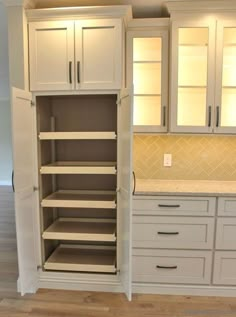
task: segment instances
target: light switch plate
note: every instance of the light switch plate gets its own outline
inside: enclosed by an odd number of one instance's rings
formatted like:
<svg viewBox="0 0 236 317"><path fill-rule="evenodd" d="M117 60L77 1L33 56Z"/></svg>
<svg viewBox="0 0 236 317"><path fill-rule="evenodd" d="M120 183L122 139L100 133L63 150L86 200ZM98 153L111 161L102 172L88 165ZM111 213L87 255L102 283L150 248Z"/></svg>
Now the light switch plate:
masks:
<svg viewBox="0 0 236 317"><path fill-rule="evenodd" d="M164 154L164 162L163 163L164 167L171 167L172 165L172 154Z"/></svg>

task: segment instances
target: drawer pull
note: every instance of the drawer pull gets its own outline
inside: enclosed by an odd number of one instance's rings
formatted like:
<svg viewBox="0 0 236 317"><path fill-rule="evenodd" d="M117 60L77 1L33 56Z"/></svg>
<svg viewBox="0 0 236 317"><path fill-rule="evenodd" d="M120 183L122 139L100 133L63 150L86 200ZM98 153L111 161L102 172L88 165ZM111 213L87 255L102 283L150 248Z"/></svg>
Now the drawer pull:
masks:
<svg viewBox="0 0 236 317"><path fill-rule="evenodd" d="M158 207L173 208L178 208L181 206L176 204L177 205L170 205L162 204L158 204Z"/></svg>
<svg viewBox="0 0 236 317"><path fill-rule="evenodd" d="M159 232L161 231L157 232L157 234L162 235L177 235L180 233L178 232Z"/></svg>
<svg viewBox="0 0 236 317"><path fill-rule="evenodd" d="M167 266L157 265L156 268L161 269L177 269L177 265L173 266Z"/></svg>

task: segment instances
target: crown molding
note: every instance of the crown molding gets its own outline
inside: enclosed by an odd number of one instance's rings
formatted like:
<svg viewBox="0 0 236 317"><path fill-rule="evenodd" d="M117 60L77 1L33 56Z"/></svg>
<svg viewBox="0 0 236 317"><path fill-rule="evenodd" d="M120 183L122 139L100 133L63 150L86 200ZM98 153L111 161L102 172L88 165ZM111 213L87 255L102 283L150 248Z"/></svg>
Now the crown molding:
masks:
<svg viewBox="0 0 236 317"><path fill-rule="evenodd" d="M132 19L128 24L128 29L130 30L140 28L146 28L165 27L169 27L170 21L170 19L168 18L135 18L137 19Z"/></svg>
<svg viewBox="0 0 236 317"><path fill-rule="evenodd" d="M7 7L20 6L25 8L26 9L32 9L36 7L36 1L34 0L2 0L2 3Z"/></svg>
<svg viewBox="0 0 236 317"><path fill-rule="evenodd" d="M195 13L231 13L235 11L236 13L236 1L234 0L205 0L195 1L191 0L193 1L167 1L165 4L166 7L171 16L174 15L192 14Z"/></svg>
<svg viewBox="0 0 236 317"><path fill-rule="evenodd" d="M73 19L78 18L90 18L88 17L95 18L93 17L100 18L123 18L126 24L132 19L132 7L129 5L115 5L113 6L93 6L71 7L63 7L53 8L26 10L26 14L29 21L41 21L50 19L61 20L59 19L69 18Z"/></svg>

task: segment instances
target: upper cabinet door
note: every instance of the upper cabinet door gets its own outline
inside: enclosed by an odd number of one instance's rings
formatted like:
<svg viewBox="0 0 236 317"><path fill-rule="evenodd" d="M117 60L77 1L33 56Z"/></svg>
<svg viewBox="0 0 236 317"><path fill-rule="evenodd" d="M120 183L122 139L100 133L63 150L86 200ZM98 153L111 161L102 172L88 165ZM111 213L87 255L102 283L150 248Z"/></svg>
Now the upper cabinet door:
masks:
<svg viewBox="0 0 236 317"><path fill-rule="evenodd" d="M31 94L27 92L17 89L13 89L12 98L12 118L13 140L14 175L15 195L15 211L16 223L17 241L19 276L19 289L22 295L26 293L31 293L37 291L37 262L35 248L35 234L34 230L35 226L35 216L34 209L37 203L35 198L35 194L33 188L34 184L33 177L34 164L33 163L33 144L34 140L33 121L33 113L31 103Z"/></svg>
<svg viewBox="0 0 236 317"><path fill-rule="evenodd" d="M217 24L217 36L216 41L217 45L216 56L216 79L215 102L216 109L215 118L215 132L220 133L236 133L236 25L235 21L218 21Z"/></svg>
<svg viewBox="0 0 236 317"><path fill-rule="evenodd" d="M75 22L75 48L76 89L120 89L122 80L122 24L121 20L115 19L99 19L95 20L80 20Z"/></svg>
<svg viewBox="0 0 236 317"><path fill-rule="evenodd" d="M29 55L30 61L30 90L32 91L65 90L69 90L74 89L74 21L55 21L53 22L33 22L29 24Z"/></svg>
<svg viewBox="0 0 236 317"><path fill-rule="evenodd" d="M127 42L127 47L128 51L127 56L128 64L127 71L127 76L128 84L134 86L134 95L133 99L134 105L133 123L134 127L134 132L167 132L167 126L168 86L168 31L162 30L164 31L132 31L128 33Z"/></svg>
<svg viewBox="0 0 236 317"><path fill-rule="evenodd" d="M215 62L215 20L204 20L200 21L174 21L172 25L172 58L171 63L172 67L171 76L171 132L182 132L211 133L213 129L214 101L214 88L215 82L214 78Z"/></svg>

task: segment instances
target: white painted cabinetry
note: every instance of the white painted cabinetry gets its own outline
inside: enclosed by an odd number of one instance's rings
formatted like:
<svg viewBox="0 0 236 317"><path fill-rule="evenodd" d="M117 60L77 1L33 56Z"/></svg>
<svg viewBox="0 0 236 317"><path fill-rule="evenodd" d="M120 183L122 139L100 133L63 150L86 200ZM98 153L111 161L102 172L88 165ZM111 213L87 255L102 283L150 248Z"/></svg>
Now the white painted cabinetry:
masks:
<svg viewBox="0 0 236 317"><path fill-rule="evenodd" d="M34 10L28 10L29 21L29 47L30 87L31 91L93 90L121 89L123 77L123 52L124 28L122 18L103 18L89 19L83 18L75 20L59 20L52 15L47 21L38 21L39 19L35 19ZM76 11L73 16L76 16Z"/></svg>

